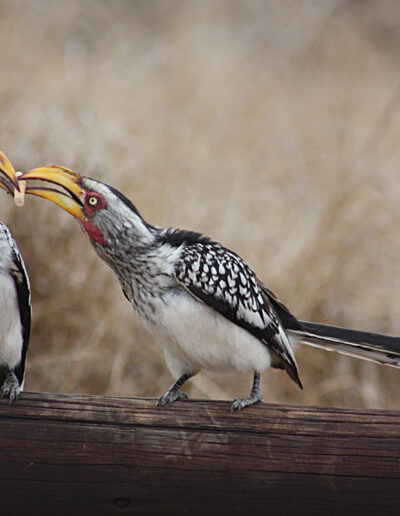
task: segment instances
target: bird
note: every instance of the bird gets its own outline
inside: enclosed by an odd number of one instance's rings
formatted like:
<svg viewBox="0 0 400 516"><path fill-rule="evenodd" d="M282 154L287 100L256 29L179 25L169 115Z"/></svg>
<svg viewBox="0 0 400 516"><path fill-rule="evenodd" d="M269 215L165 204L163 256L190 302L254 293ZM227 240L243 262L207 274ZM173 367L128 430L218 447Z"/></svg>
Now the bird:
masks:
<svg viewBox="0 0 400 516"><path fill-rule="evenodd" d="M0 221L0 398L8 397L10 404L17 399L24 385L25 363L30 336L31 316L31 295L29 279L22 257L15 241L6 225ZM17 177L11 164L2 152L0 154L0 187L13 195L14 189L18 187Z"/></svg>
<svg viewBox="0 0 400 516"><path fill-rule="evenodd" d="M19 177L28 183L26 193L45 198L63 208L78 220L98 256L108 264L117 276L124 294L145 326L162 342L167 365L175 380L166 393L157 399L157 405L163 406L188 397L180 390L185 382L202 370L227 373L233 371L252 373L253 382L250 394L246 398L236 397L231 404L231 413L263 401L260 391L260 375L269 367L283 369L298 387L303 388L292 344L299 342L390 365L400 368L400 338L392 337L305 321L299 321L289 310L264 284L238 254L198 232L169 228L165 229L154 226L145 221L134 204L122 193L113 187L64 167L52 165L33 169ZM38 186L32 186L32 181L44 181Z"/></svg>

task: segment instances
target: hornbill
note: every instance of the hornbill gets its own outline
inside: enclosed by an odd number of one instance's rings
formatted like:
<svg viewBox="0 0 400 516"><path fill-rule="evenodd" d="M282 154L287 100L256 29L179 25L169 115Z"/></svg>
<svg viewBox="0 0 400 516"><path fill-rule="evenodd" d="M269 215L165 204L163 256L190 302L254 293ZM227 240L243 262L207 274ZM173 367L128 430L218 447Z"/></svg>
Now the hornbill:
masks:
<svg viewBox="0 0 400 516"><path fill-rule="evenodd" d="M8 228L0 221L0 398L8 397L10 404L17 399L24 383L25 363L30 334L31 314L31 298L29 281L23 260L16 244ZM0 152L0 186L13 196L15 189L19 190L17 178L13 167L4 154Z"/></svg>
<svg viewBox="0 0 400 516"><path fill-rule="evenodd" d="M165 405L187 397L179 388L190 378L203 369L219 372L237 371L252 372L254 376L250 395L245 398L236 398L231 405L231 411L238 410L262 400L259 387L260 375L269 366L284 369L295 383L302 388L292 344L293 340L377 362L400 367L400 339L307 322L298 321L237 254L199 233L177 229L161 229L146 222L131 201L113 187L59 166L35 168L19 177L23 180L42 180L47 182L38 187L28 186L26 192L45 198L57 204L77 218L96 252L115 272L125 295L142 321L163 343L167 365L176 380L164 395L158 398L157 405Z"/></svg>

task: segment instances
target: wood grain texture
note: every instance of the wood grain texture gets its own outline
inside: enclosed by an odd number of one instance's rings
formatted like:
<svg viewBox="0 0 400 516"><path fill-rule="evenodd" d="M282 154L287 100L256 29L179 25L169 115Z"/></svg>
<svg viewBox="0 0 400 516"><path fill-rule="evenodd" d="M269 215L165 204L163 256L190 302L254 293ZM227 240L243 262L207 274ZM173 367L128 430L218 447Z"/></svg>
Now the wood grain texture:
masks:
<svg viewBox="0 0 400 516"><path fill-rule="evenodd" d="M259 405L231 415L228 402L195 401L179 402L170 407L155 407L154 400L91 396L23 393L19 401L10 407L5 401L0 402L0 513L6 515L81 515L105 515L128 514L142 515L181 514L264 514L301 515L400 514L400 412L353 410L291 406Z"/></svg>

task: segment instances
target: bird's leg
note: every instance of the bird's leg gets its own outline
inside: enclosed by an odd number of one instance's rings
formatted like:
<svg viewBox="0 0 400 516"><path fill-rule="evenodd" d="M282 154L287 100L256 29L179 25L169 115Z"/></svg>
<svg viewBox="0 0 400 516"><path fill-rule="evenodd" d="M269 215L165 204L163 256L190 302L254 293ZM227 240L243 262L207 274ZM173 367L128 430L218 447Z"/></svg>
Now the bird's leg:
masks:
<svg viewBox="0 0 400 516"><path fill-rule="evenodd" d="M17 400L20 392L20 386L17 378L15 374L11 371L9 371L5 378L5 379L0 391L0 399L7 397L9 398L9 402L10 406L14 400Z"/></svg>
<svg viewBox="0 0 400 516"><path fill-rule="evenodd" d="M170 405L172 403L177 400L183 400L187 399L187 395L184 393L179 391L179 388L189 379L194 375L190 374L183 374L168 390L164 395L159 397L156 404L158 406Z"/></svg>
<svg viewBox="0 0 400 516"><path fill-rule="evenodd" d="M260 393L260 373L256 372L255 371L254 376L253 384L250 395L246 398L236 398L233 402L231 406L231 412L234 412L236 410L240 411L241 409L254 404L258 402L262 402L264 401Z"/></svg>

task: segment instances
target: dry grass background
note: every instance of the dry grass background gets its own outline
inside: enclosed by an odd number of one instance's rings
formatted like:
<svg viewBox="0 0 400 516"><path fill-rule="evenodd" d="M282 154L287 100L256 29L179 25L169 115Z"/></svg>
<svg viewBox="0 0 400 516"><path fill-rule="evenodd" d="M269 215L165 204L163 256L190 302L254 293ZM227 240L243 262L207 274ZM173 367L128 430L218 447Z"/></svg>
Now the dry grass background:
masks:
<svg viewBox="0 0 400 516"><path fill-rule="evenodd" d="M20 170L56 162L110 183L130 196L148 221L156 225L185 227L200 230L236 250L300 318L400 335L400 39L400 4L395 1L172 1L36 1L0 0L0 147ZM155 396L165 391L172 380L164 364L162 349L140 328L112 272L99 260L71 216L46 201L28 198L23 210L16 209L9 198L1 194L0 217L13 231L27 264L33 289L34 317L26 386L28 390ZM305 389L301 393L282 371L265 372L262 387L265 400L311 404L399 408L400 371L302 347L296 352ZM186 390L191 396L230 399L249 390L251 377L211 377L201 372Z"/></svg>

